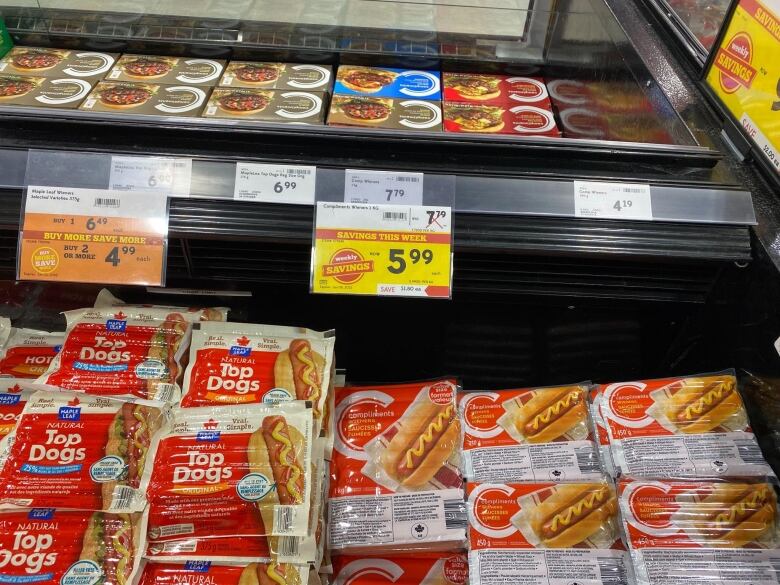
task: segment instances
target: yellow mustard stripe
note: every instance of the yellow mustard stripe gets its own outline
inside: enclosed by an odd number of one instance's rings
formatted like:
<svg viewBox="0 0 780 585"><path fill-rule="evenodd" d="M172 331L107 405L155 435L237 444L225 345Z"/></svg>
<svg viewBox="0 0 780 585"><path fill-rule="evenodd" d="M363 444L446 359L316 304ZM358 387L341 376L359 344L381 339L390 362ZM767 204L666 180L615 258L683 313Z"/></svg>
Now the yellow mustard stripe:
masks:
<svg viewBox="0 0 780 585"><path fill-rule="evenodd" d="M277 564L270 564L268 567L267 574L274 582L280 585L287 585L287 582L283 575L280 575L276 570L278 566Z"/></svg>
<svg viewBox="0 0 780 585"><path fill-rule="evenodd" d="M709 407L722 399L724 395L729 394L732 390L734 386L723 384L709 391L697 400L685 408L684 413L685 420L691 420L695 417L699 416L704 411L705 407Z"/></svg>
<svg viewBox="0 0 780 585"><path fill-rule="evenodd" d="M131 555L131 551L124 547L120 540L122 536L131 531L132 527L127 514L120 514L122 521L122 528L113 535L112 538L114 544L114 548L120 556L117 566L117 585L127 585L127 580L125 576L125 570L130 560Z"/></svg>
<svg viewBox="0 0 780 585"><path fill-rule="evenodd" d="M320 393L319 383L313 378L316 371L316 366L313 360L308 357L309 347L305 345L302 345L296 356L305 366L301 375L301 377L304 383L312 387L312 394L309 398L314 404L315 415L319 412L317 408L317 403Z"/></svg>
<svg viewBox="0 0 780 585"><path fill-rule="evenodd" d="M421 457L427 444L433 441L433 435L442 431L446 423L452 415L452 404L443 411L438 414L435 419L431 421L426 429L418 439L415 445L406 452L406 469L412 469L414 465L414 457Z"/></svg>
<svg viewBox="0 0 780 585"><path fill-rule="evenodd" d="M288 491L293 497L296 502L303 502L302 493L297 489L296 481L301 477L301 470L296 466L290 463L288 457L293 449L292 441L280 433L284 429L285 423L281 421L274 427L271 434L273 438L284 445L280 452L279 463L284 466L290 467L292 471L291 476L286 485Z"/></svg>
<svg viewBox="0 0 780 585"><path fill-rule="evenodd" d="M599 504L603 501L607 493L607 488L602 488L589 494L575 504L568 507L562 512L555 515L552 520L551 529L553 533L557 532L560 527L566 527L570 525L575 517L582 515L584 509L591 511Z"/></svg>
<svg viewBox="0 0 780 585"><path fill-rule="evenodd" d="M767 492L766 487L756 491L747 498L734 504L727 511L722 512L715 516L715 523L733 524L736 520L738 516L742 516L749 512L755 512L759 508L763 506L767 497Z"/></svg>
<svg viewBox="0 0 780 585"><path fill-rule="evenodd" d="M140 423L133 436L133 443L140 453L137 464L137 473L139 477L142 475L144 468L148 451L147 447L138 439L148 430L147 419L139 409L135 409L133 414L135 419Z"/></svg>
<svg viewBox="0 0 780 585"><path fill-rule="evenodd" d="M538 431L541 425L549 423L553 416L557 415L564 410L569 408L573 401L579 397L579 392L573 391L568 394L562 399L561 399L535 416L532 420L531 425L534 431Z"/></svg>

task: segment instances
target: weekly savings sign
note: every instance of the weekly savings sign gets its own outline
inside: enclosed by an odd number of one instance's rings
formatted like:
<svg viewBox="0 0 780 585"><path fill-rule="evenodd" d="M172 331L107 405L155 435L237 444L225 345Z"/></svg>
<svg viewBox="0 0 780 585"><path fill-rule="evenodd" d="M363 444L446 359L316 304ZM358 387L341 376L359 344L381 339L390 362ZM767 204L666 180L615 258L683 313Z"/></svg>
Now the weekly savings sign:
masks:
<svg viewBox="0 0 780 585"><path fill-rule="evenodd" d="M780 58L780 0L740 0L707 75L707 82L743 127L776 172L780 173Z"/></svg>

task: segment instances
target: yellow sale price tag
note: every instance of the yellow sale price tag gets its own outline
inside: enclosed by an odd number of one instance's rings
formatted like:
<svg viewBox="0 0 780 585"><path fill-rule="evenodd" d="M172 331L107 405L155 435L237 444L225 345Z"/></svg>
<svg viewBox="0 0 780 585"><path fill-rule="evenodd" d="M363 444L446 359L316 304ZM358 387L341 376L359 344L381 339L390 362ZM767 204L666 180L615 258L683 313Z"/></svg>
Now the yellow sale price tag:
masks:
<svg viewBox="0 0 780 585"><path fill-rule="evenodd" d="M317 209L315 237L312 262L311 289L316 293L353 294L387 296L407 296L437 298L451 298L451 207L440 207L318 202Z"/></svg>
<svg viewBox="0 0 780 585"><path fill-rule="evenodd" d="M159 193L118 191L61 187L31 186L28 189L22 228L19 235L18 280L29 280L160 286L164 283L168 223L167 195Z"/></svg>

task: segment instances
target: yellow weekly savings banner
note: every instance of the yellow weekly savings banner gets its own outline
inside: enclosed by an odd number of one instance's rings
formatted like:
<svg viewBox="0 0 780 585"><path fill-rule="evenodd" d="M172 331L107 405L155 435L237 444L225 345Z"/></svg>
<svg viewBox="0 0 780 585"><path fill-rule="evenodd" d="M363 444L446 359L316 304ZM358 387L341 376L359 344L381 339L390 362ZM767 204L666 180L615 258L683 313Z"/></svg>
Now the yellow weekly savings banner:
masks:
<svg viewBox="0 0 780 585"><path fill-rule="evenodd" d="M707 81L744 128L775 169L780 174L780 0L740 0L707 75Z"/></svg>

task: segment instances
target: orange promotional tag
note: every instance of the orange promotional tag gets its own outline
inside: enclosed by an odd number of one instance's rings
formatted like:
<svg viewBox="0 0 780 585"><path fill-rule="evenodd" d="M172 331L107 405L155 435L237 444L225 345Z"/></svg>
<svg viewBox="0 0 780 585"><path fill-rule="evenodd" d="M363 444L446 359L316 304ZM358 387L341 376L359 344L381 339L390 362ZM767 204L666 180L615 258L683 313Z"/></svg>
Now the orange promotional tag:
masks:
<svg viewBox="0 0 780 585"><path fill-rule="evenodd" d="M108 190L59 187L29 186L19 238L17 269L17 280L26 280L147 285L164 286L167 249L168 207L167 194L144 192L124 192Z"/></svg>

